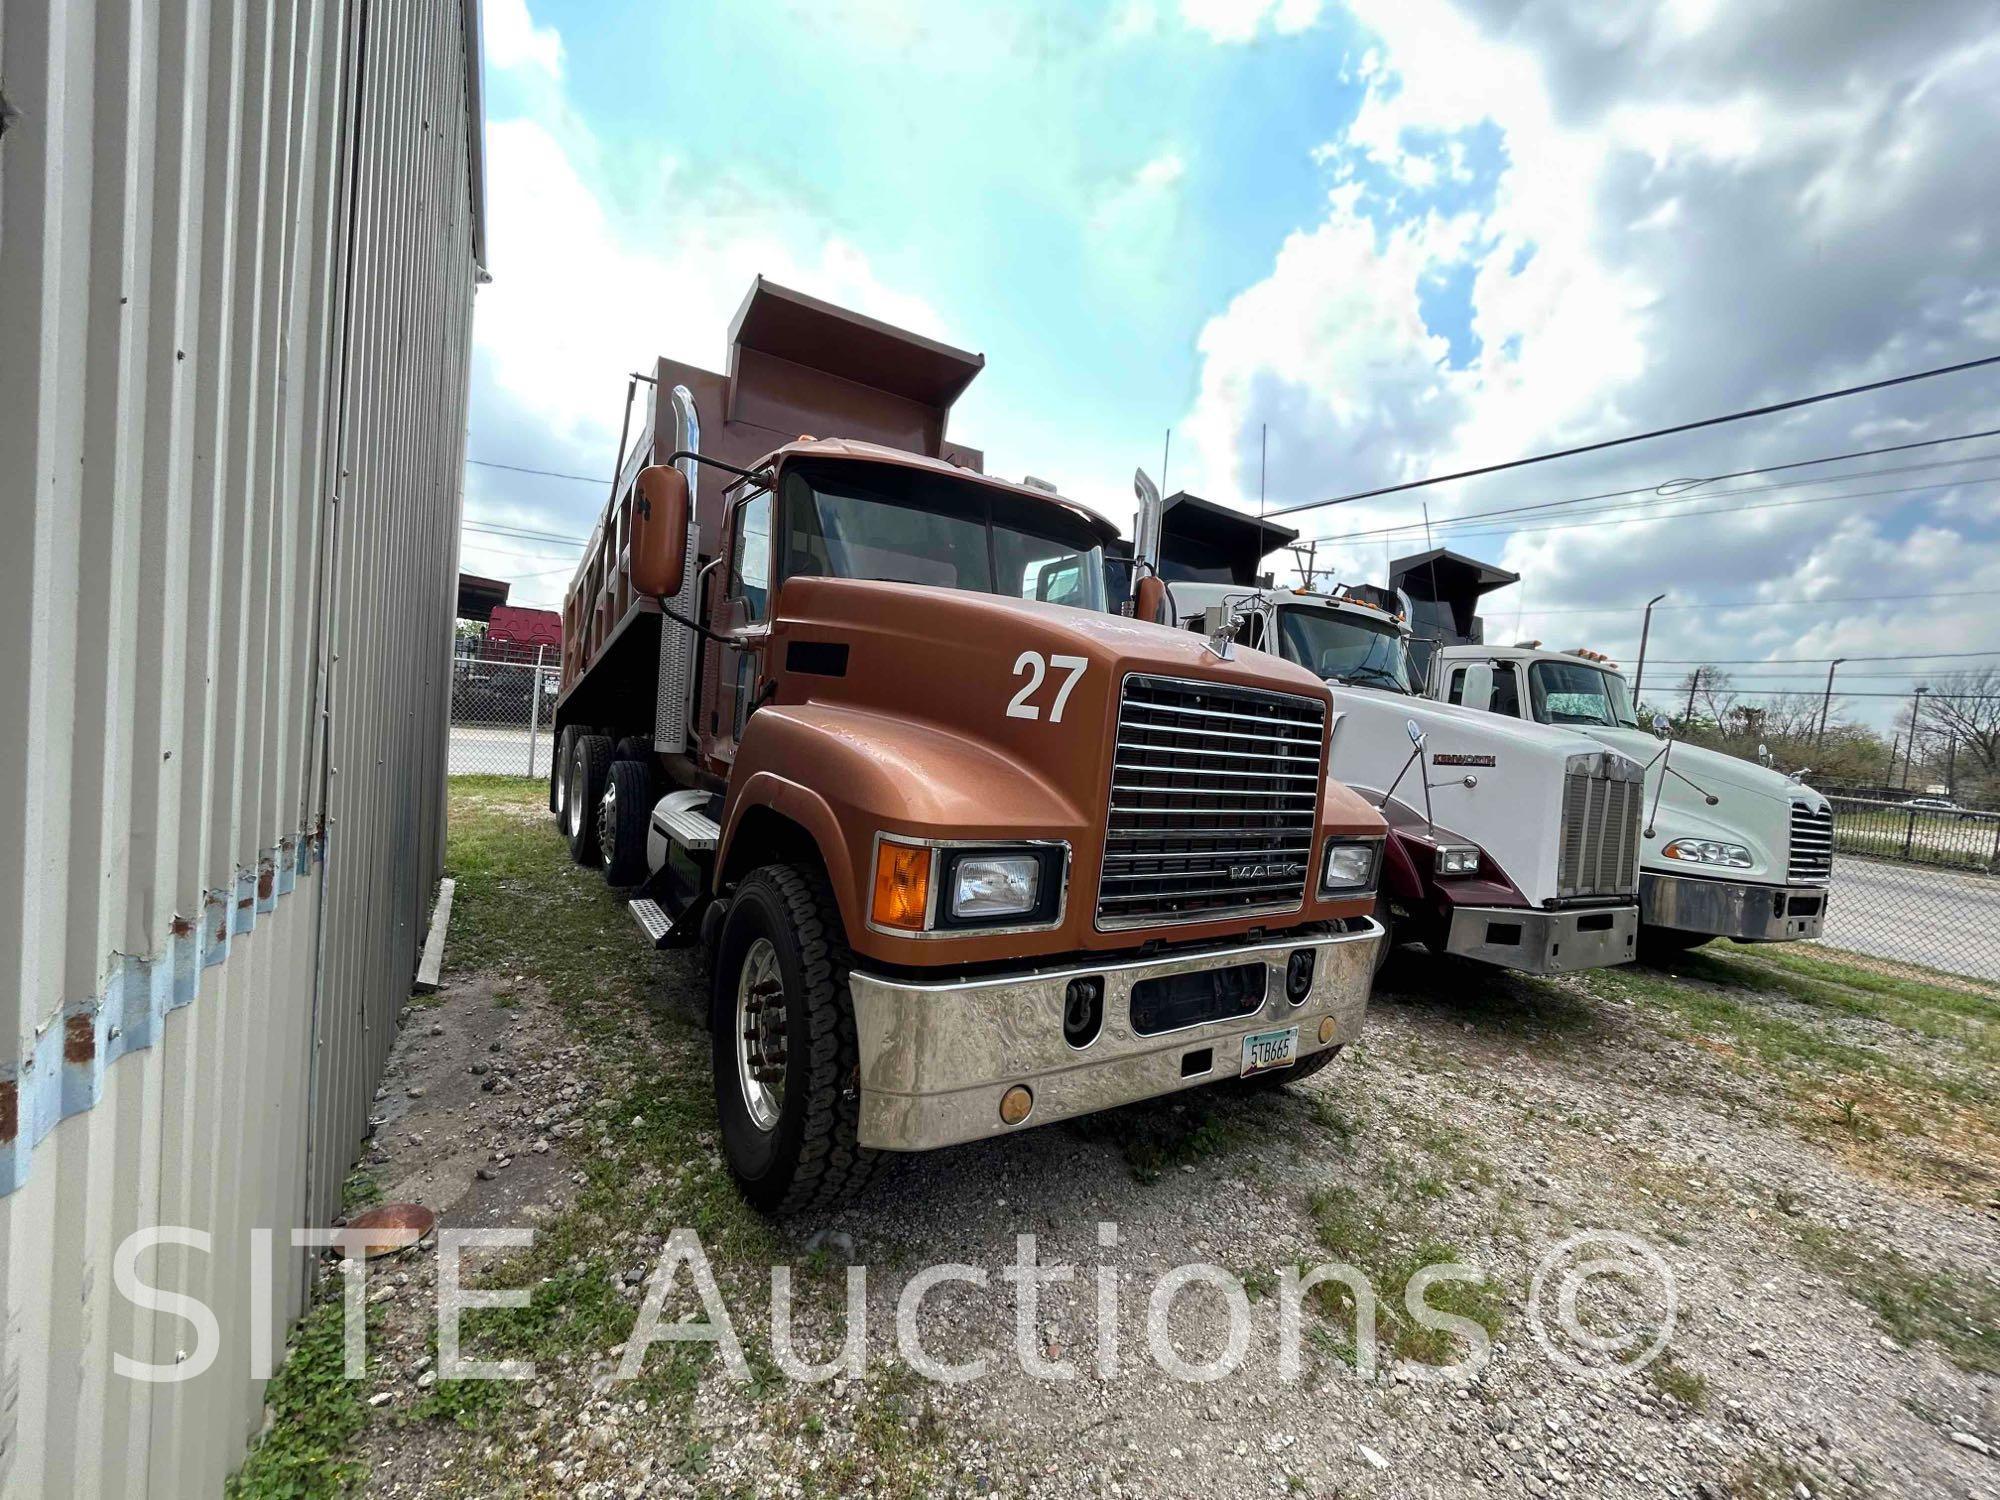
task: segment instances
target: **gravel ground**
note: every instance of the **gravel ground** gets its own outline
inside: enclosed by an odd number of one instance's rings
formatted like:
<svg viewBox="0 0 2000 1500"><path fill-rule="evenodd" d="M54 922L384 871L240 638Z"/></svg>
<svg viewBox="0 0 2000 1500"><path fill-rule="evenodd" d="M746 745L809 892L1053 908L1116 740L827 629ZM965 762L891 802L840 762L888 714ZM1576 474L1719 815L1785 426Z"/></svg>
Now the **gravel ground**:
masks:
<svg viewBox="0 0 2000 1500"><path fill-rule="evenodd" d="M631 930L636 996L531 958L494 964L508 937L487 932L433 1004L413 1009L396 1048L364 1171L385 1196L420 1198L448 1225L536 1225L537 1256L493 1271L495 1285L539 1287L532 1314L468 1313L466 1354L526 1353L538 1369L524 1384L436 1381L433 1247L379 1261L365 1428L357 1444L371 1494L864 1494L1504 1496L1999 1496L2000 1153L1992 1129L1989 1043L1806 1002L1794 985L1728 993L1833 1050L1823 1085L1755 1054L1749 1034L1700 1024L1744 965L1526 982L1411 953L1397 956L1377 993L1364 1042L1311 1081L1255 1094L1214 1089L915 1160L865 1202L826 1222L770 1228L734 1203L706 1117L706 1037L686 1017L701 976L688 957L647 955ZM753 1377L740 1384L700 1345L654 1347L639 1381L613 1381L621 1342L673 1229L700 1232ZM1147 1346L1147 1295L1169 1269L1196 1261L1223 1268L1245 1287L1250 1343L1235 1372L1202 1384L1168 1376ZM1556 1275L1531 1299L1536 1269L1568 1235L1610 1230L1638 1237L1670 1273L1673 1305L1658 1279L1593 1279L1575 1303L1586 1332L1669 1337L1645 1369L1612 1379L1560 1331L1546 1350L1532 1326L1557 1320ZM1279 1362L1284 1271L1345 1259L1370 1275L1382 1303L1377 1371L1356 1373L1351 1307L1308 1295L1296 1379ZM813 1384L788 1380L773 1366L769 1277L775 1263L793 1266L800 1357L830 1360L841 1338L846 1267L865 1266L866 1370ZM1431 1288L1429 1301L1492 1329L1490 1358L1477 1370L1433 1378L1469 1346L1415 1325L1401 1310L1409 1272L1438 1260L1474 1267L1484 1283ZM917 1271L944 1262L985 1269L989 1285L942 1284L923 1301L921 1340L935 1360L989 1360L984 1376L954 1385L925 1380L896 1349L897 1298ZM555 917L525 902L569 900L618 923L610 897L558 861L555 840L522 815L518 835L551 869L503 882L520 932ZM1207 1362L1226 1348L1225 1295L1199 1282L1173 1298L1164 1324L1181 1359ZM1033 1235L1038 1264L1075 1273L1042 1289L1026 1341L1070 1378L1031 1377L1015 1354L1019 1235ZM1102 1267L1118 1279L1114 1369L1100 1370ZM683 1268L664 1295L662 1322L706 1317ZM460 907L477 913L487 887L460 870ZM1884 1059L1866 1087L1842 1071L1855 1056Z"/></svg>

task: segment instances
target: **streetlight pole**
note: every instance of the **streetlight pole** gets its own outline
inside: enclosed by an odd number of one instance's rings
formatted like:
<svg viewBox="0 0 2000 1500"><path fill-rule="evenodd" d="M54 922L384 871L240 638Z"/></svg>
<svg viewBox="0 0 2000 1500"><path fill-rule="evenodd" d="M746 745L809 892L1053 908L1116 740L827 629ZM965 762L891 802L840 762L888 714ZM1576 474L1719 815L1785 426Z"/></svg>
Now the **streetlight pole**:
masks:
<svg viewBox="0 0 2000 1500"><path fill-rule="evenodd" d="M1635 714L1639 710L1651 615L1653 608L1668 595L1664 592L1646 603L1642 623L1642 634L1633 683L1632 695Z"/></svg>
<svg viewBox="0 0 2000 1500"><path fill-rule="evenodd" d="M1816 757L1822 753L1835 671L1846 659L1833 659L1829 666L1825 692L1818 724L1815 743L1815 753Z"/></svg>
<svg viewBox="0 0 2000 1500"><path fill-rule="evenodd" d="M1926 685L1918 685L1914 691L1909 741L1905 752L1902 788L1908 790L1918 733L1922 697L1928 690Z"/></svg>

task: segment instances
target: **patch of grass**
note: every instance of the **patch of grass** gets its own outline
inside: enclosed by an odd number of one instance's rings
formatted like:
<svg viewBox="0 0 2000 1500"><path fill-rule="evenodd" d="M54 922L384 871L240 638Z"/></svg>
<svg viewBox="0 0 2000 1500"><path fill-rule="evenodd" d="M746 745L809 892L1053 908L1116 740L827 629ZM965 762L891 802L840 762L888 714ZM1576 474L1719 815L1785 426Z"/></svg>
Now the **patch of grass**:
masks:
<svg viewBox="0 0 2000 1500"><path fill-rule="evenodd" d="M1248 1113L1241 1098L1212 1101L1202 1093L1151 1100L1069 1121L1065 1128L1080 1139L1105 1142L1120 1149L1135 1180L1151 1184L1168 1172L1225 1153L1251 1137Z"/></svg>
<svg viewBox="0 0 2000 1500"><path fill-rule="evenodd" d="M1352 1141L1361 1129L1360 1123L1344 1112L1332 1094L1317 1092L1310 1097L1309 1117L1316 1126L1327 1131L1344 1144Z"/></svg>
<svg viewBox="0 0 2000 1500"><path fill-rule="evenodd" d="M1269 1269L1257 1267L1244 1272L1240 1278L1248 1300L1253 1304L1260 1302L1271 1295L1277 1288L1277 1278Z"/></svg>
<svg viewBox="0 0 2000 1500"><path fill-rule="evenodd" d="M227 1500L316 1500L349 1494L365 1479L365 1467L353 1457L353 1445L367 1423L363 1381L348 1379L344 1372L343 1304L338 1277L329 1279L329 1292L300 1321L290 1354L267 1387L265 1397L274 1421L225 1485Z"/></svg>
<svg viewBox="0 0 2000 1500"><path fill-rule="evenodd" d="M1757 963L1713 959L1697 954L1683 958L1672 972L1622 968L1594 971L1586 981L1599 993L1647 1006L1675 1022L1681 1033L1745 1070L1761 1070L1802 1102L1874 1094L1871 1123L1927 1135L1935 1122L1973 1120L1975 1130L2000 1131L2000 1095L1995 1091L1994 1034L1986 1022L1922 1023L1925 1013L1906 1005L1887 1009L1874 998ZM1835 1032L1833 1023L1859 1014L1906 1031L1914 1046L1860 1045ZM1811 1007L1805 1015L1773 1003L1776 997ZM1848 1139L1876 1140L1881 1133L1847 1130ZM1954 1006L1966 998L1936 991Z"/></svg>
<svg viewBox="0 0 2000 1500"><path fill-rule="evenodd" d="M1364 1273L1376 1296L1377 1339L1394 1358L1435 1365L1449 1363L1465 1353L1452 1333L1419 1324L1407 1314L1403 1298L1410 1279L1425 1266L1466 1261L1455 1247L1424 1235L1422 1216L1402 1207L1379 1209L1364 1204L1354 1189L1342 1186L1318 1191L1308 1203L1323 1245L1337 1259ZM1424 1303L1433 1310L1469 1318L1491 1336L1497 1334L1503 1320L1501 1291L1490 1278L1480 1282L1450 1280L1433 1283L1425 1292ZM1351 1330L1354 1316L1353 1292L1343 1282L1329 1281L1317 1286L1310 1295L1323 1315Z"/></svg>
<svg viewBox="0 0 2000 1500"><path fill-rule="evenodd" d="M1681 1366L1670 1358L1662 1357L1649 1364L1645 1370L1646 1379L1659 1391L1693 1412L1705 1411L1708 1397L1708 1382L1704 1377Z"/></svg>
<svg viewBox="0 0 2000 1500"><path fill-rule="evenodd" d="M381 1201L383 1188L371 1172L364 1168L355 1170L343 1182L341 1192L341 1210L343 1215L351 1216Z"/></svg>
<svg viewBox="0 0 2000 1500"><path fill-rule="evenodd" d="M1792 1227L1804 1260L1838 1282L1847 1293L1872 1311L1886 1332L1906 1345L1926 1340L1940 1348L1963 1370L2000 1375L2000 1289L1986 1266L1969 1267L1946 1274L1922 1269L1896 1250L1823 1224L1801 1222Z"/></svg>
<svg viewBox="0 0 2000 1500"><path fill-rule="evenodd" d="M1767 1455L1754 1455L1732 1469L1723 1482L1723 1492L1734 1500L1792 1500L1800 1485L1817 1494L1819 1486L1809 1471L1791 1462Z"/></svg>
<svg viewBox="0 0 2000 1500"><path fill-rule="evenodd" d="M900 1364L890 1366L851 1396L854 1445L832 1456L819 1470L812 1488L823 1494L845 1494L861 1491L890 1500L917 1500L951 1488L944 1481L956 1448L946 1424L931 1404L929 1389L915 1372Z"/></svg>

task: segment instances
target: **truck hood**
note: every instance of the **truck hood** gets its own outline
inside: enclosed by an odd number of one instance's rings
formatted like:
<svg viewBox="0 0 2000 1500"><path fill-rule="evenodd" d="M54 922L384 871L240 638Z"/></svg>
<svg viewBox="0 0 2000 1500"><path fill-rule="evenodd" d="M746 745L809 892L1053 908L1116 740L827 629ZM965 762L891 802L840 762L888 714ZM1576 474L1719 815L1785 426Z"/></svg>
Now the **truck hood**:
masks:
<svg viewBox="0 0 2000 1500"><path fill-rule="evenodd" d="M1827 800L1819 792L1754 762L1703 747L1680 742L1673 745L1671 766L1713 790L1722 786L1753 797L1773 799L1788 806L1795 801L1820 806ZM1581 728L1575 731L1643 763L1653 761L1665 748L1665 742L1641 730L1617 728Z"/></svg>
<svg viewBox="0 0 2000 1500"><path fill-rule="evenodd" d="M1607 747L1575 731L1372 688L1329 683L1337 720L1330 772L1379 802L1394 785L1393 823L1425 816L1425 787L1411 759L1410 722L1424 733L1429 775L1429 809L1444 840L1474 842L1532 906L1559 898L1565 783L1574 762L1599 762ZM1637 766L1629 767L1626 779L1637 780Z"/></svg>
<svg viewBox="0 0 2000 1500"><path fill-rule="evenodd" d="M1239 649L1226 661L1208 649L1202 636L1147 622L1065 606L928 586L794 576L780 590L769 651L780 705L807 702L864 709L931 726L943 735L980 742L1040 778L1085 821L1100 822L1124 682L1129 676L1152 674L1316 700L1332 722L1334 709L1326 685L1302 668L1263 653ZM1346 832L1380 833L1380 819L1358 798L1335 786L1323 798L1322 823Z"/></svg>

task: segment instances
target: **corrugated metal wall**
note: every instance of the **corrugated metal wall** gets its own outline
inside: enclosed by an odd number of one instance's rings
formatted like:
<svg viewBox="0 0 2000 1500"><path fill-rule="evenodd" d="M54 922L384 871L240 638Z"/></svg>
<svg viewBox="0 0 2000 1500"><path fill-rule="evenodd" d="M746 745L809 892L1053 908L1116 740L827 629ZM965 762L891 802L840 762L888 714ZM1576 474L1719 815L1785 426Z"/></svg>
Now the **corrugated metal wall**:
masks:
<svg viewBox="0 0 2000 1500"><path fill-rule="evenodd" d="M0 1488L11 1494L213 1494L260 1421L262 1386L252 1375L301 1303L305 1265L288 1231L332 1216L408 986L441 855L446 714L470 324L479 245L477 25L467 0L0 0L0 828ZM169 1363L197 1346L192 1324L119 1295L114 1254L131 1231L162 1223L211 1235L210 1252L166 1246L138 1257L142 1280L204 1299L221 1320L221 1354L196 1380L149 1385L115 1373L114 1357ZM277 1305L265 1320L250 1307L253 1229L276 1229Z"/></svg>

